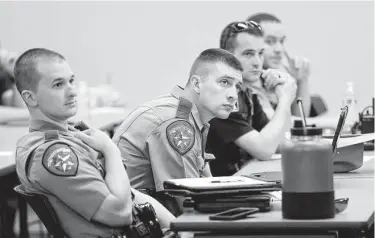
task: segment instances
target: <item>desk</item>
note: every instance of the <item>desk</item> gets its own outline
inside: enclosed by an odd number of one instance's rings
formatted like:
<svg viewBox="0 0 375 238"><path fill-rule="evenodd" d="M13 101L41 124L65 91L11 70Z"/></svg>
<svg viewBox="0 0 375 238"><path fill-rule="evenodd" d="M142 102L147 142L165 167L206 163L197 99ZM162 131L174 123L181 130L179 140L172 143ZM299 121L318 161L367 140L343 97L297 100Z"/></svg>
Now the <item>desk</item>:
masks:
<svg viewBox="0 0 375 238"><path fill-rule="evenodd" d="M287 228L289 232L298 231L303 231L307 233L314 231L322 231L346 229L354 230L358 234L362 231L367 231L374 222L374 188L373 167L372 170L372 177L363 177L359 179L353 176L339 177L334 178L335 197L349 197L349 201L348 208L343 212L330 219L302 220L297 220L283 219L281 211L281 201L274 202L272 211L264 213L258 213L246 219L228 222L212 221L208 219L208 214L203 214L193 211L185 213L172 222L171 229L178 231L204 231L217 232L222 234L235 233L250 234L254 232L277 232ZM273 160L250 164L236 174L249 174L254 172L271 171L277 171L281 169L280 160ZM371 172L371 162L362 169ZM360 170L357 174L361 174Z"/></svg>
<svg viewBox="0 0 375 238"><path fill-rule="evenodd" d="M281 171L281 159L270 159L272 160L265 161L255 160L248 163L234 175L248 175L253 173L257 173L267 171ZM374 177L374 151L364 151L364 161L363 166L355 170L348 173L335 173L334 176L335 178L360 177Z"/></svg>
<svg viewBox="0 0 375 238"><path fill-rule="evenodd" d="M77 117L79 116L78 114L70 119L71 122L77 122L81 120L82 120L90 127L96 128L100 128L105 126L114 122L117 122L122 120L131 112L132 108L114 107L103 107L101 108L95 108L91 110L89 116L81 117Z"/></svg>

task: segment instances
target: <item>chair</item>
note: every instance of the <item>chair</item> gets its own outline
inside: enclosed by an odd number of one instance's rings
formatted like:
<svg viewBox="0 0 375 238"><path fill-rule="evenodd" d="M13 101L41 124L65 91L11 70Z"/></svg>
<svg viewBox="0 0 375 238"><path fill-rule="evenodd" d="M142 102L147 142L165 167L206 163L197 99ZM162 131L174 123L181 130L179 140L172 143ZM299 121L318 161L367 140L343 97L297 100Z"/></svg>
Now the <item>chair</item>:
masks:
<svg viewBox="0 0 375 238"><path fill-rule="evenodd" d="M315 117L320 115L326 112L327 112L328 109L326 104L324 100L320 95L316 94L312 94L311 97L311 107L309 115L311 117Z"/></svg>
<svg viewBox="0 0 375 238"><path fill-rule="evenodd" d="M25 199L27 203L28 203L38 216L45 226L50 234L55 238L68 238L68 237L63 230L61 226L54 210L50 203L45 195L36 193L31 193L26 191L24 186L22 185L17 185L14 189L21 197Z"/></svg>

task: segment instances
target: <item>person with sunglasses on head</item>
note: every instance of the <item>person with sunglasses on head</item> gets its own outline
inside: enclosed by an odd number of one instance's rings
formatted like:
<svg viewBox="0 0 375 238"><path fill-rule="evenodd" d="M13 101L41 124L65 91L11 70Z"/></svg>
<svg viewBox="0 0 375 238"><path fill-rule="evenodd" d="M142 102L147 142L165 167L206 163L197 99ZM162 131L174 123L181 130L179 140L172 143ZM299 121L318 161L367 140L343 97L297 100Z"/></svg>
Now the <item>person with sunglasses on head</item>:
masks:
<svg viewBox="0 0 375 238"><path fill-rule="evenodd" d="M170 221L175 218L170 212L154 199L135 190L131 189L126 171L123 165L120 151L107 135L98 129L90 128L82 128L78 130L68 125L68 119L74 116L77 111L77 89L75 76L66 59L59 53L43 48L36 48L25 51L16 61L14 70L16 86L27 106L30 113L30 120L29 133L18 140L16 148L16 168L17 174L26 191L45 195L56 214L60 224L67 237L124 237L128 235L129 226L133 224L134 218L132 211L134 204L150 203L155 210L162 228L168 228Z"/></svg>
<svg viewBox="0 0 375 238"><path fill-rule="evenodd" d="M232 22L224 28L221 35L220 42L220 47L232 53L240 61L243 68L242 76L243 78L243 84L239 92L236 107L230 115L228 119L223 119L215 118L210 121L210 128L206 148L206 152L213 154L217 158L209 163L213 176L227 176L232 175L239 170L244 163L254 157L263 160L268 160L277 149L280 142L284 139L285 133L291 126L291 112L290 107L296 95L296 83L286 74L276 70L263 70L263 54L265 46L263 40L263 32L260 26L254 22ZM252 87L259 87L263 85L271 91L275 92L279 100L279 104L272 118L268 119L259 100L258 95L253 93Z"/></svg>
<svg viewBox="0 0 375 238"><path fill-rule="evenodd" d="M227 51L220 49L206 49L196 59L191 68L188 80L184 88L176 86L171 93L160 97L138 107L127 117L116 131L113 140L119 147L126 166L132 187L137 189L154 197L167 207L176 216L181 214L183 210L182 201L168 196L163 192L163 184L165 180L184 178L211 177L211 173L207 162L209 158L204 151L210 120L215 117L223 119L227 118L235 106L238 95L238 91L242 82L242 67L237 58Z"/></svg>
<svg viewBox="0 0 375 238"><path fill-rule="evenodd" d="M296 82L298 87L297 92L297 98L301 98L303 101L303 106L305 114L309 116L311 107L311 99L309 90L308 79L310 75L310 62L307 58L294 56L290 56L284 47L284 43L286 39L286 33L283 25L280 19L273 15L268 13L257 13L248 17L246 21L254 21L262 27L264 34L263 38L267 46L264 52L264 62L263 69L276 69L289 74ZM271 103L274 109L279 104L276 96L271 92L264 88L257 89L258 94L262 94ZM299 108L295 100L291 108L293 116L301 116ZM273 116L274 110L269 112L269 117ZM269 102L263 102L266 104Z"/></svg>

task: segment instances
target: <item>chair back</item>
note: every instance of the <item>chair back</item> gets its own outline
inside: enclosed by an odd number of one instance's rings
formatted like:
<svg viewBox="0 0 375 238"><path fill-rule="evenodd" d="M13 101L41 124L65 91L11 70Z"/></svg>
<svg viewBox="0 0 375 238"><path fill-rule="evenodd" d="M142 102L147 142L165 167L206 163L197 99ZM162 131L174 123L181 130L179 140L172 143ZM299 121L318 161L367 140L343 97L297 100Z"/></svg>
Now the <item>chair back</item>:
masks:
<svg viewBox="0 0 375 238"><path fill-rule="evenodd" d="M47 197L43 194L27 192L24 186L22 184L15 186L14 190L28 203L38 216L45 226L51 235L56 238L68 238L68 237L63 230L58 219L56 214Z"/></svg>
<svg viewBox="0 0 375 238"><path fill-rule="evenodd" d="M317 94L313 94L312 96L311 94L311 107L309 115L311 117L315 117L320 115L326 112L327 112L328 109L326 104L324 100L321 96Z"/></svg>

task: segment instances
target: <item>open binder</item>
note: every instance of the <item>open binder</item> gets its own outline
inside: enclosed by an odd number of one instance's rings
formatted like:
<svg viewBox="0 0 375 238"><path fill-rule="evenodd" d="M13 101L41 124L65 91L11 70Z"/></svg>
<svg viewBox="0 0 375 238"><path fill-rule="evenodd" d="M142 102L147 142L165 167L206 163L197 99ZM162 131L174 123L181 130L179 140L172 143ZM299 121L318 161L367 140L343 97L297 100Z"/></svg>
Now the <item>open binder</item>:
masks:
<svg viewBox="0 0 375 238"><path fill-rule="evenodd" d="M200 212L219 212L238 207L252 207L257 208L261 211L270 211L272 198L267 192L282 190L280 183L263 181L243 176L223 176L221 177L197 178L174 179L165 181L164 184L165 192L172 196L180 196L187 197L183 205L185 207L191 207Z"/></svg>

